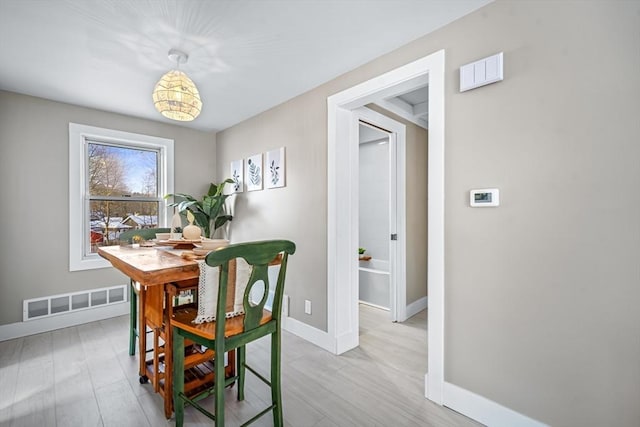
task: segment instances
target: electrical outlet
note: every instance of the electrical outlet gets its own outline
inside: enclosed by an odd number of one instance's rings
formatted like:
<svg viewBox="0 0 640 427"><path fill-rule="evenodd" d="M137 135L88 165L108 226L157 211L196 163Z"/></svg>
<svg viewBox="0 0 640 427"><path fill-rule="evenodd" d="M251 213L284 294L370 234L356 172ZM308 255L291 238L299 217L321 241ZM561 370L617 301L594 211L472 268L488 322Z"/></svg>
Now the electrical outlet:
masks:
<svg viewBox="0 0 640 427"><path fill-rule="evenodd" d="M309 300L305 300L305 314L311 315L311 301Z"/></svg>
<svg viewBox="0 0 640 427"><path fill-rule="evenodd" d="M284 296L283 294L282 307L282 315L286 317L289 316L289 296L285 294Z"/></svg>

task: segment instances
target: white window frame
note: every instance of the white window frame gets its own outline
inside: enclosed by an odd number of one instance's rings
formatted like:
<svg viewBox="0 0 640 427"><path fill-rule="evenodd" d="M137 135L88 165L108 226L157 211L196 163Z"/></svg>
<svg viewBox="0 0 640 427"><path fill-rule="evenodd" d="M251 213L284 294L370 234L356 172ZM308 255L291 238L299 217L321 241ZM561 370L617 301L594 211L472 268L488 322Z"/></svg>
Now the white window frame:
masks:
<svg viewBox="0 0 640 427"><path fill-rule="evenodd" d="M108 129L73 123L69 123L69 252L69 271L76 271L111 267L111 264L96 253L84 255L84 244L89 241L89 226L87 217L89 198L86 189L87 164L86 159L86 145L90 142L100 142L123 145L137 148L158 150L159 154L158 167L158 193L162 195L174 193L174 140L146 135ZM158 227L166 226L171 213L166 200L162 199L158 211Z"/></svg>

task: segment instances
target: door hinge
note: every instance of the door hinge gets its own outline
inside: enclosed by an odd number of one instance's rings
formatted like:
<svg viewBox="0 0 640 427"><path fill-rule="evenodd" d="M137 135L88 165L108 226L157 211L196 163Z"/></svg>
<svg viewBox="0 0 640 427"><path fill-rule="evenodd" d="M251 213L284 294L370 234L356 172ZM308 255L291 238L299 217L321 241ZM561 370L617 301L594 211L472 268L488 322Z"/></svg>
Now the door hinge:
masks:
<svg viewBox="0 0 640 427"><path fill-rule="evenodd" d="M395 240L393 241L397 240L397 234L391 234L390 238L392 239L390 240Z"/></svg>

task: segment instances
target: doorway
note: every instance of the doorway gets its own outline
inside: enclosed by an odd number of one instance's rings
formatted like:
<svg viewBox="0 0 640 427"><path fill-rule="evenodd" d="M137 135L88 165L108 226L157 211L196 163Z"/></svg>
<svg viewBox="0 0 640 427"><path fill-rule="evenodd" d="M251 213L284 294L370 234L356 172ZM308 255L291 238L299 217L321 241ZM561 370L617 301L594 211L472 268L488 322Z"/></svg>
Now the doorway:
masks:
<svg viewBox="0 0 640 427"><path fill-rule="evenodd" d="M359 245L359 296L360 310L364 304L388 312L388 320L393 320L391 285L390 275L394 273L390 261L390 253L394 248L390 236L393 226L390 222L391 211L394 210L390 186L390 151L396 147L391 148L389 132L360 120L359 127Z"/></svg>
<svg viewBox="0 0 640 427"><path fill-rule="evenodd" d="M429 197L428 212L428 289L429 299L428 322L428 371L425 375L425 396L439 404L443 404L444 372L444 80L444 51L442 50L329 97L328 104L328 264L327 272L328 308L328 334L332 340L332 349L338 355L358 345L358 268L357 259L353 254L358 250L357 203L353 196L357 194L357 158L357 124L353 120L354 110L376 100L402 93L408 88L424 86L425 79L429 85L428 103L429 107L428 190Z"/></svg>
<svg viewBox="0 0 640 427"><path fill-rule="evenodd" d="M353 125L357 132L358 152L358 183L353 194L358 203L358 249L365 243L374 247L368 247L370 259L363 261L358 260L358 292L360 302L363 292L369 291L369 302L389 309L391 322L401 322L406 320L406 220L406 129L405 125L382 114L364 107L353 110ZM363 183L360 159L363 152L361 129L373 135L374 140L366 151L384 153L384 164L367 165L378 169L367 179L373 179L371 194L367 195L366 189L367 183ZM376 230L375 236L364 236L365 242L360 239L361 233L370 227ZM378 222L363 228L363 219L374 220ZM382 287L384 282L388 283L387 295L382 295ZM362 205L368 197L370 205ZM363 209L370 213L363 217ZM368 285L370 289L362 289ZM386 297L386 303L381 299Z"/></svg>

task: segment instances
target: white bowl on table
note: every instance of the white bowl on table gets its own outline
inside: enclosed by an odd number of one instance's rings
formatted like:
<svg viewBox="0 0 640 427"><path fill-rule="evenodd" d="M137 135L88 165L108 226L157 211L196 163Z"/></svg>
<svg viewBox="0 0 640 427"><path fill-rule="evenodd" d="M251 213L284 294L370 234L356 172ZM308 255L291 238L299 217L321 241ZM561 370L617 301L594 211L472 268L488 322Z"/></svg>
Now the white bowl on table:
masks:
<svg viewBox="0 0 640 427"><path fill-rule="evenodd" d="M171 233L156 233L155 235L157 240L160 241L165 241L170 239L171 237Z"/></svg>
<svg viewBox="0 0 640 427"><path fill-rule="evenodd" d="M202 249L211 250L215 250L229 245L229 241L225 239L204 239L198 244L196 244L196 246Z"/></svg>

